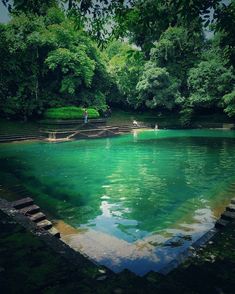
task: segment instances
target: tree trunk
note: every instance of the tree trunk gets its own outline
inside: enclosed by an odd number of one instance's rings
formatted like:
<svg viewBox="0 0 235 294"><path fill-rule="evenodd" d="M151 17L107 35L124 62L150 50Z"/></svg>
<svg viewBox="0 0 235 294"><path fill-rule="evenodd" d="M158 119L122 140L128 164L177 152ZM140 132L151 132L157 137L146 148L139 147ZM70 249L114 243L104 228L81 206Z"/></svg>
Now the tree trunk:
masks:
<svg viewBox="0 0 235 294"><path fill-rule="evenodd" d="M36 79L35 84L35 98L37 102L38 99L38 91L39 85L38 78L38 74L36 71L35 77L35 81ZM36 57L38 60L39 55L38 48L37 46L36 53Z"/></svg>
<svg viewBox="0 0 235 294"><path fill-rule="evenodd" d="M73 0L69 0L68 3L68 10L71 10L73 5Z"/></svg>

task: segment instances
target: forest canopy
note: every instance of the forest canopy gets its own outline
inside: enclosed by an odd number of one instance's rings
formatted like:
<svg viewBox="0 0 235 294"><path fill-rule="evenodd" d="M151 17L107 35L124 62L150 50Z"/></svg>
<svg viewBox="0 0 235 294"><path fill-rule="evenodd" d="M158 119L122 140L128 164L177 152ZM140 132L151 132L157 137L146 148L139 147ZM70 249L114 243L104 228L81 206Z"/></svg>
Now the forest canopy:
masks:
<svg viewBox="0 0 235 294"><path fill-rule="evenodd" d="M116 106L130 109L162 111L166 110L178 113L189 120L193 113L204 111L224 111L228 116L235 117L235 100L234 73L235 51L234 47L235 9L235 1L200 0L186 1L181 0L173 1L169 0L95 1L59 1L53 0L9 1L2 1L10 11L11 18L8 23L0 24L0 48L1 56L0 79L0 105L1 115L10 118L26 119L40 117L48 108L68 106L92 107L101 113L109 106Z"/></svg>

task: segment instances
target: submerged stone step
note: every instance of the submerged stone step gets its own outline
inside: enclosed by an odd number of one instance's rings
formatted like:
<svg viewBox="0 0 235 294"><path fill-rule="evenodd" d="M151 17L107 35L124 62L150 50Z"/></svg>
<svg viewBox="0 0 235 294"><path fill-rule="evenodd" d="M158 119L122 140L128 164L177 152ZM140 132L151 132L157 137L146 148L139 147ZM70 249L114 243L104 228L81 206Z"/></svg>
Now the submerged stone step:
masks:
<svg viewBox="0 0 235 294"><path fill-rule="evenodd" d="M7 142L20 141L27 140L40 139L37 137L26 137L28 138L24 137L18 137L20 138L15 138L1 139L0 137L0 142L2 143Z"/></svg>
<svg viewBox="0 0 235 294"><path fill-rule="evenodd" d="M30 194L23 188L19 189L21 188L16 189L12 188L14 189L10 189L10 191L16 194L26 194L24 195ZM22 199L23 198L27 198L31 196L26 196L21 198Z"/></svg>
<svg viewBox="0 0 235 294"><path fill-rule="evenodd" d="M87 136L89 137L87 138L98 138L100 136L97 134L92 134Z"/></svg>
<svg viewBox="0 0 235 294"><path fill-rule="evenodd" d="M229 221L228 220L220 219L216 221L218 222L215 223L215 227L218 228L223 228L229 224Z"/></svg>
<svg viewBox="0 0 235 294"><path fill-rule="evenodd" d="M32 198L28 197L12 202L12 206L17 209L19 209L33 205L33 201L34 202Z"/></svg>
<svg viewBox="0 0 235 294"><path fill-rule="evenodd" d="M226 207L226 211L228 211L235 212L235 204L230 204Z"/></svg>
<svg viewBox="0 0 235 294"><path fill-rule="evenodd" d="M46 219L45 213L44 215L42 212L37 212L39 213L36 213L29 217L31 221L38 223L39 222Z"/></svg>
<svg viewBox="0 0 235 294"><path fill-rule="evenodd" d="M52 223L46 219L41 221L40 220L37 224L37 227L40 228L47 230L51 228L52 228Z"/></svg>
<svg viewBox="0 0 235 294"><path fill-rule="evenodd" d="M36 213L40 211L40 207L36 205L30 205L32 206L25 207L19 210L20 212L26 215L29 214L31 215Z"/></svg>
<svg viewBox="0 0 235 294"><path fill-rule="evenodd" d="M235 218L235 212L227 211L225 211L221 216L222 219L229 220L234 220Z"/></svg>
<svg viewBox="0 0 235 294"><path fill-rule="evenodd" d="M48 232L54 236L58 238L60 238L60 232L55 228L53 227L49 229L48 228Z"/></svg>

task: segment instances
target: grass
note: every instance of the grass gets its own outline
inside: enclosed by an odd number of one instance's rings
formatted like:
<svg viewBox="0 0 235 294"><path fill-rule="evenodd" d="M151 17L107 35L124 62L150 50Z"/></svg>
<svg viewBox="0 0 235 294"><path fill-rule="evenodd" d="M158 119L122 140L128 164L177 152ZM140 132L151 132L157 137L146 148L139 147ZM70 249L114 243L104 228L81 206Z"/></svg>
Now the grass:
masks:
<svg viewBox="0 0 235 294"><path fill-rule="evenodd" d="M49 119L60 119L64 120L75 119L83 119L84 115L84 109L80 107L71 106L67 106L67 107L54 108L50 108L46 110L44 114L44 118ZM87 110L88 114L88 118L90 119L99 117L99 115L98 111L92 108L88 108Z"/></svg>

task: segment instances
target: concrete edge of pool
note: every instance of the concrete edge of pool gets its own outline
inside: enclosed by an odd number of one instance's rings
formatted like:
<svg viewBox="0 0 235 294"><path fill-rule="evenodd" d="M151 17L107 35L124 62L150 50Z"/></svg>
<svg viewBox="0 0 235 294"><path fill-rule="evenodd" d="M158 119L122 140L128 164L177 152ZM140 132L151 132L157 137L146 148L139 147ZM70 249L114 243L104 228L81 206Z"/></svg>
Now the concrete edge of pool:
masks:
<svg viewBox="0 0 235 294"><path fill-rule="evenodd" d="M56 143L65 142L73 140L86 139L94 139L110 137L117 136L129 133L133 133L137 132L142 131L154 130L154 127L150 125L133 126L132 124L126 125L113 125L109 126L105 125L101 127L97 127L96 124L91 123L89 127L85 129L69 129L65 131L54 130L44 130L38 129L35 133L31 134L12 134L6 135L0 134L0 143L10 143L28 141L42 141L50 143ZM167 127L163 126L158 129L170 130L185 129L185 130L192 129L203 129L226 130L235 130L235 124L229 123L220 123L219 125L215 124L208 124L203 126L199 124L194 126L188 127L181 127L177 126ZM93 126L93 129L90 127Z"/></svg>
<svg viewBox="0 0 235 294"><path fill-rule="evenodd" d="M81 254L75 251L70 247L62 241L56 237L52 235L47 231L43 229L39 229L34 222L32 222L29 218L18 211L12 207L11 203L4 199L0 197L0 210L9 217L15 222L37 237L41 240L54 251L62 256L66 259L71 261L75 264L79 266L88 264L88 265L96 267L100 269L105 267L96 264L90 260L88 256L84 256ZM105 268L105 272L112 273L110 270Z"/></svg>

